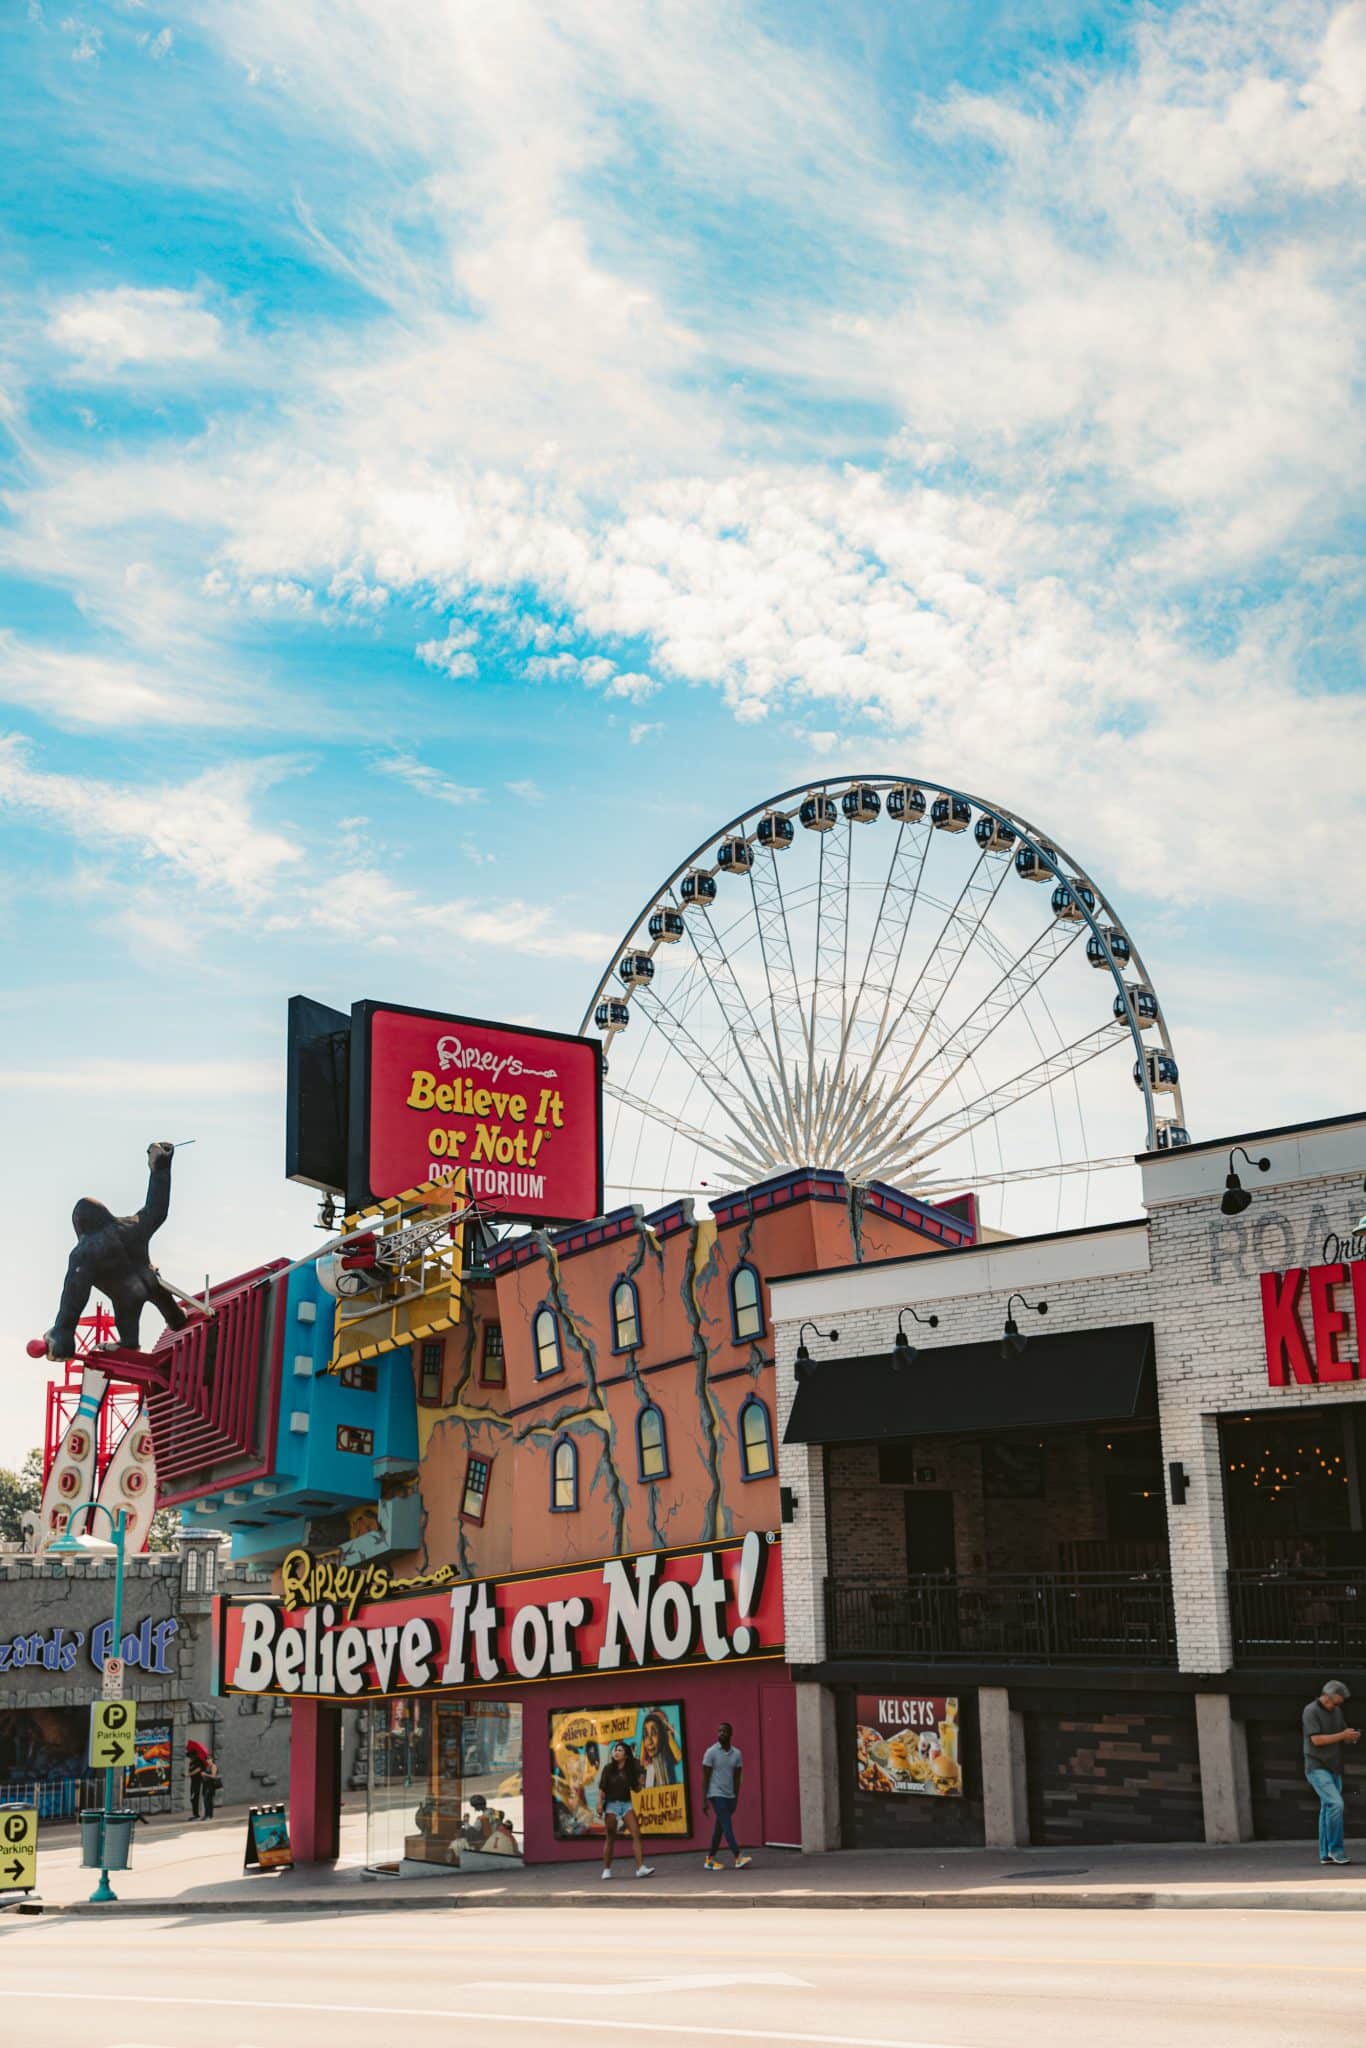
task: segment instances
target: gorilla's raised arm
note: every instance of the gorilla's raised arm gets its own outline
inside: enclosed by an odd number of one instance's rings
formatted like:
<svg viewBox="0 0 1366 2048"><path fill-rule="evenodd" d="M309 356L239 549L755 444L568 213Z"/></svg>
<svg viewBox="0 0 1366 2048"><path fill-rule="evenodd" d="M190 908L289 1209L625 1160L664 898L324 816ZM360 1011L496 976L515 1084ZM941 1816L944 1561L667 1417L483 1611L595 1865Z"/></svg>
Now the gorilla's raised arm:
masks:
<svg viewBox="0 0 1366 2048"><path fill-rule="evenodd" d="M148 1146L149 1180L146 1200L138 1215L138 1221L145 1240L149 1239L166 1219L169 1212L171 1188L171 1166L174 1148L171 1143L162 1141Z"/></svg>

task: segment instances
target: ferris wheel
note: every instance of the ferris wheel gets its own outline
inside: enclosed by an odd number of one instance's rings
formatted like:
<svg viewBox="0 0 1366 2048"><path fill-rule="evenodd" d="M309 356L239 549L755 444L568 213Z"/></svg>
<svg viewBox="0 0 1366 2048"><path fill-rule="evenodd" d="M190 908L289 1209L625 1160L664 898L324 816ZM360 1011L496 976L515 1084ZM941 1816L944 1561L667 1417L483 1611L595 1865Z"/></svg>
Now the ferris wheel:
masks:
<svg viewBox="0 0 1366 2048"><path fill-rule="evenodd" d="M837 1169L854 1185L883 1182L929 1201L968 1187L1054 1178L1059 1228L1065 1182L1148 1149L1187 1145L1178 1069L1161 1006L1134 939L1091 874L1053 838L1009 808L937 782L874 774L805 783L740 814L714 832L647 898L602 976L582 1024L605 1040L608 1190L653 1195L746 1185L804 1165Z"/></svg>

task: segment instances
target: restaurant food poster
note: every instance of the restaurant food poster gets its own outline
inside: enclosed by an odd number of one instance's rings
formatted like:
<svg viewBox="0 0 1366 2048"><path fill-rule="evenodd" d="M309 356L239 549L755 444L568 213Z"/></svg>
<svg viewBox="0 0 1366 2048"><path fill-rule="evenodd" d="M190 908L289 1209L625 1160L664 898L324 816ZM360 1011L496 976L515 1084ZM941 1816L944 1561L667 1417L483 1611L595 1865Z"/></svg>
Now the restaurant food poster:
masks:
<svg viewBox="0 0 1366 2048"><path fill-rule="evenodd" d="M138 1726L135 1736L135 1763L125 1774L124 1793L148 1796L169 1793L172 1750L172 1726L167 1723L147 1723Z"/></svg>
<svg viewBox="0 0 1366 2048"><path fill-rule="evenodd" d="M856 1703L856 1740L858 1785L864 1791L895 1796L960 1797L963 1791L959 1746L958 1700L950 1697L857 1695Z"/></svg>
<svg viewBox="0 0 1366 2048"><path fill-rule="evenodd" d="M557 1839L571 1840L604 1835L604 1820L598 1810L600 1778L616 1742L624 1742L643 1770L643 1783L632 1799L643 1835L688 1836L691 1832L681 1703L552 1711L549 1721L554 1832Z"/></svg>
<svg viewBox="0 0 1366 2048"><path fill-rule="evenodd" d="M503 1220L572 1222L597 1217L602 1211L601 1050L597 1041L365 1001L353 1009L353 1030L360 1033L353 1077L352 1144L358 1148L350 1180L351 1196L377 1201L465 1172L469 1194Z"/></svg>

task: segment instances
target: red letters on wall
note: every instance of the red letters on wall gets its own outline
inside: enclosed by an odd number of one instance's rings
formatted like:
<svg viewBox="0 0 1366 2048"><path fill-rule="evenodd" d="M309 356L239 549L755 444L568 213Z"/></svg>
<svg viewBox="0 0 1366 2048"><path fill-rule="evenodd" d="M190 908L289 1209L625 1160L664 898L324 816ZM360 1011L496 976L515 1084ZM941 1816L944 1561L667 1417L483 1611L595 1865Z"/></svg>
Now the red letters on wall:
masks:
<svg viewBox="0 0 1366 2048"><path fill-rule="evenodd" d="M1316 1385L1361 1379L1361 1333L1366 1324L1366 1260L1289 1269L1283 1273L1264 1272L1260 1278L1268 1377L1271 1386ZM1311 1347L1307 1339L1300 1309L1307 1279ZM1340 1341L1355 1330L1356 1357L1345 1356ZM1351 1315L1338 1302L1337 1295L1350 1283L1352 1294Z"/></svg>

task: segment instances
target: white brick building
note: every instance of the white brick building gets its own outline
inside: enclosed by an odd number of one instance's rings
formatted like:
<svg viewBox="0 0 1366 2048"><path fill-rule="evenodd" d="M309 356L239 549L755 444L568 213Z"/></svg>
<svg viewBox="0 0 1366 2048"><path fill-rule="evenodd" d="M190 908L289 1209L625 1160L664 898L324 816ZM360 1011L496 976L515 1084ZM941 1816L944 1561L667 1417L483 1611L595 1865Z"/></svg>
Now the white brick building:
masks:
<svg viewBox="0 0 1366 2048"><path fill-rule="evenodd" d="M1095 1840L1205 1832L1214 1840L1308 1831L1312 1798L1296 1780L1296 1708L1323 1678L1366 1666L1366 1537L1358 1472L1366 1285L1366 1242L1351 1243L1363 1206L1366 1115L1144 1157L1143 1216L1131 1223L779 1279L772 1283L782 1482L791 1491L784 1549L788 1655L801 1683L809 1846L865 1840ZM963 1698L964 1739L981 1758L964 1768L964 1801L851 1795L853 1702L860 1688ZM1114 1409L1115 1431L1085 1410L1088 1373L1124 1380L1120 1351L1151 1344L1141 1399ZM1028 1348L1005 1368L996 1363L1008 1296L1047 1300L1047 1319L1015 1307ZM1235 1161L1251 1205L1234 1218L1220 1213L1231 1144L1241 1142L1270 1169ZM889 1371L899 1315L920 1351L913 1365ZM1278 1384L1273 1383L1263 1311L1263 1274L1272 1296ZM974 1385L1007 1409L964 1424ZM1057 1422L1032 1415L1029 1389L1048 1380ZM799 1382L794 1372L802 1324L815 1371ZM1075 1414L1056 1396L1061 1371L1081 1400ZM1159 1610L1169 1569L1173 1643ZM929 1543L933 1568L917 1570L916 1542ZM1047 1607L1065 1633L1031 1626Z"/></svg>

